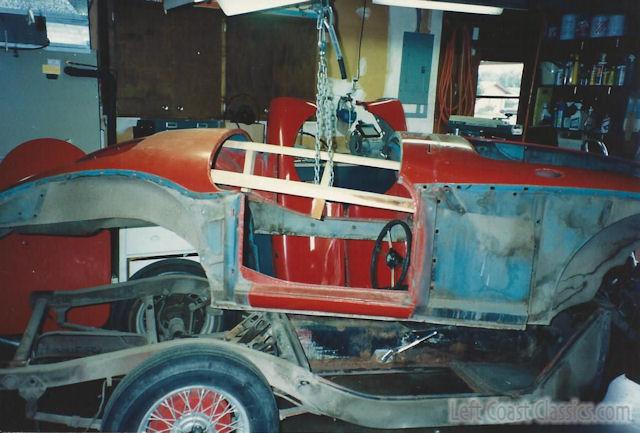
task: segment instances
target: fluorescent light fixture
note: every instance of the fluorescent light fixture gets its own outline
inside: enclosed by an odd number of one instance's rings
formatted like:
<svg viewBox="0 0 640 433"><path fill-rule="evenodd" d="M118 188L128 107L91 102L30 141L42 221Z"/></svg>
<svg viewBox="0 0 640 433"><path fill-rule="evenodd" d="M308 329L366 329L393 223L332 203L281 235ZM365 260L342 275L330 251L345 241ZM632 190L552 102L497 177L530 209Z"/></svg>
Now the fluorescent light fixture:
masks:
<svg viewBox="0 0 640 433"><path fill-rule="evenodd" d="M229 16L278 8L284 7L306 2L310 0L217 0L218 3L225 14L225 15Z"/></svg>
<svg viewBox="0 0 640 433"><path fill-rule="evenodd" d="M499 7L461 3L440 1L422 0L373 0L374 4L422 9L431 9L456 12L495 15L501 15L503 12L503 8Z"/></svg>

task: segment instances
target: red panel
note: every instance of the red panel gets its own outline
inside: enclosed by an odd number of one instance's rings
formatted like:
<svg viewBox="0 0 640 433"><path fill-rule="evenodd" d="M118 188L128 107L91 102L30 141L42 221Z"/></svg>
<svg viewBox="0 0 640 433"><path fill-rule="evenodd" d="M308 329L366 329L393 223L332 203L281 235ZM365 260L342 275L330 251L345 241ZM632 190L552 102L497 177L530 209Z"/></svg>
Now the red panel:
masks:
<svg viewBox="0 0 640 433"><path fill-rule="evenodd" d="M12 150L5 157L0 163L0 190L5 189L11 185L21 180L57 166L69 163L77 160L85 155L83 151L75 146L65 141L52 138L42 138L25 142Z"/></svg>
<svg viewBox="0 0 640 433"><path fill-rule="evenodd" d="M396 99L385 99L372 102L360 102L359 104L363 106L369 112L381 118L388 123L390 127L396 131L407 131L406 117L402 105L400 101Z"/></svg>
<svg viewBox="0 0 640 433"><path fill-rule="evenodd" d="M4 318L0 323L0 334L19 334L23 332L31 313L29 298L30 292L45 290L71 290L111 283L111 260L110 237L108 232L104 231L97 235L89 237L73 237L22 235L12 234L0 240L0 284L3 301L0 305L0 315ZM92 326L103 326L109 315L109 306L93 306L71 310L68 318L74 322ZM53 320L49 319L46 328L53 329Z"/></svg>
<svg viewBox="0 0 640 433"><path fill-rule="evenodd" d="M39 174L36 178L41 178L57 174L77 172L87 170L133 170L163 177L179 184L186 188L196 192L212 192L216 190L212 182L210 170L218 148L223 144L225 140L234 135L242 135L248 138L247 133L241 130L209 129L201 129L164 131L141 140L136 140L110 147L90 154L76 161Z"/></svg>
<svg viewBox="0 0 640 433"><path fill-rule="evenodd" d="M640 183L637 178L611 173L605 174L590 170L548 165L494 160L480 156L471 146L457 145L437 145L421 144L419 140L410 140L413 144L403 147L403 157L401 175L408 185L413 184L445 183L548 186L640 192ZM575 151L553 148L556 153L575 153ZM544 176L545 171L550 171L559 175L559 177ZM548 150L549 147L526 144L530 147L542 147Z"/></svg>
<svg viewBox="0 0 640 433"><path fill-rule="evenodd" d="M0 239L0 290L4 301L0 305L0 315L4 318L0 323L0 334L22 334L31 313L29 294L36 290L70 290L110 283L111 276L111 260L110 235L106 231L90 237L70 237L25 235L13 234ZM46 138L27 142L12 150L0 164L0 190L22 179L48 169L74 161L83 156L84 152L66 141ZM75 322L91 326L100 326L104 324L109 314L109 306L94 306L69 311L69 319ZM45 324L45 329L52 329L54 322L49 318Z"/></svg>
<svg viewBox="0 0 640 433"><path fill-rule="evenodd" d="M414 306L412 299L406 292L383 290L357 289L333 286L320 287L315 285L284 282L257 273L246 268L241 269L243 277L255 282L249 296L250 305L261 308L267 308L284 309L358 315L403 318L408 318L412 313Z"/></svg>
<svg viewBox="0 0 640 433"><path fill-rule="evenodd" d="M272 241L274 253L274 268L276 277L288 281L327 285L345 285L345 247L344 240L313 237L273 236ZM272 101L269 111L267 141L272 144L287 146L293 146L298 132L306 120L315 114L315 106L308 102L294 98L277 98ZM307 214L311 212L312 200L307 198L279 194L277 200L278 204L292 210ZM293 157L279 156L278 167L279 178L299 181ZM326 203L326 215L337 217L343 215L342 204Z"/></svg>
<svg viewBox="0 0 640 433"><path fill-rule="evenodd" d="M269 109L267 136L267 143L288 146L293 146L297 135L304 122L308 120L315 115L316 107L313 103L296 98L286 97L280 97L272 100Z"/></svg>

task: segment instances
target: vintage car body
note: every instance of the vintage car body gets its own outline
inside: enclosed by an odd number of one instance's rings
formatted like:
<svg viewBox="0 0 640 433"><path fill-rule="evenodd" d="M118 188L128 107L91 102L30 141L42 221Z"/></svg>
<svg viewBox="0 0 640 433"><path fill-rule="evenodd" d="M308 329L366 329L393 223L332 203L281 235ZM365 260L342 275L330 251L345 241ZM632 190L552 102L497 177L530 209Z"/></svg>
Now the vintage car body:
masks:
<svg viewBox="0 0 640 433"><path fill-rule="evenodd" d="M413 321L492 328L523 329L528 325L549 323L559 312L593 299L607 270L623 263L640 244L640 167L635 163L595 155L502 141L402 133L402 156L396 180L385 194L359 193L350 188L316 186L295 181L292 156L243 147L250 139L242 130L189 130L169 131L102 150L55 169L26 178L0 193L0 227L4 236L10 232L85 235L106 228L157 224L175 232L196 247L209 281L212 306L223 309L247 309ZM410 223L413 239L406 290L372 289L361 269L369 263L374 240L388 220L400 219ZM269 142L291 147L300 124L314 112L313 104L289 99L276 101L270 113ZM315 192L307 195L300 185L324 194L345 194L346 198L329 204L322 220L309 216ZM296 187L297 193L279 193L280 186L260 189L264 178L275 178L283 188ZM376 176L388 161L379 161L370 176ZM316 275L294 270L307 263ZM388 278L388 270L376 269L380 278ZM288 242L286 237L303 239L302 243ZM234 184L233 178L252 182ZM313 243L316 255L307 255ZM274 263L266 264L263 257L271 257Z"/></svg>
<svg viewBox="0 0 640 433"><path fill-rule="evenodd" d="M326 162L319 184L304 182L314 172L316 152L293 146L302 124L315 113L313 103L282 97L270 106L268 144L254 143L243 130L189 130L165 132L69 160L52 169L24 172L0 192L0 236L58 235L65 238L90 235L109 228L159 225L176 233L196 249L206 276L173 273L68 291L51 286L31 294L32 312L11 361L0 369L0 390L17 391L26 402L27 418L106 431L157 431L158 423L192 432L191 421L211 416L205 404L193 404L150 421L151 408L173 403L177 392L204 401L203 384L215 391L235 415L201 422L201 430L278 432L279 421L303 413L320 414L368 427L392 429L503 422L484 412L472 420L459 418L453 404L491 405L594 398L610 377L604 360L623 351L611 347L629 340L630 360L617 370L634 373L637 342L637 262L628 260L639 246L640 204L638 165L612 158L502 141L407 133L398 102L381 102L365 107L389 126L403 149L401 161L321 152L318 159ZM100 403L92 419L38 406L44 393L90 381L102 385L102 402L106 401L106 388L115 386L105 406ZM73 310L139 304L144 328L93 327L74 319ZM196 336L195 312L238 319L228 331ZM619 278L621 266L626 261L634 264L629 278ZM41 329L53 312L58 329ZM519 421L531 422L539 418L530 413ZM392 233L389 223L404 229ZM329 183L332 163L335 185ZM241 316L225 310L244 310Z"/></svg>

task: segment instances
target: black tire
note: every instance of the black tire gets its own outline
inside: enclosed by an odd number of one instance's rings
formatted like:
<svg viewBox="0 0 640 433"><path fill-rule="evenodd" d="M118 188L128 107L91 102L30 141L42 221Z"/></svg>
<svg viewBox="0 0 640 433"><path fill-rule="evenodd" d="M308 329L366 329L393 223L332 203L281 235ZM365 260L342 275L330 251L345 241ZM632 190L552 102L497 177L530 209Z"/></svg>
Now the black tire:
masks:
<svg viewBox="0 0 640 433"><path fill-rule="evenodd" d="M212 387L235 400L236 404L244 410L249 432L254 433L269 433L279 431L279 414L275 399L265 379L254 366L242 358L211 348L187 346L177 351L173 350L160 353L138 366L119 383L106 406L101 429L106 432L135 432L143 429L141 424L151 409L174 391L200 387Z"/></svg>
<svg viewBox="0 0 640 433"><path fill-rule="evenodd" d="M132 275L129 280L148 278L165 275L172 275L181 274L192 275L206 278L206 273L200 264L194 261L185 259L166 259L151 264L141 269ZM109 322L109 328L126 332L140 332L137 328L135 319L143 305L142 301L138 299L119 301L112 304ZM218 332L222 330L223 326L223 317L218 315L208 332Z"/></svg>

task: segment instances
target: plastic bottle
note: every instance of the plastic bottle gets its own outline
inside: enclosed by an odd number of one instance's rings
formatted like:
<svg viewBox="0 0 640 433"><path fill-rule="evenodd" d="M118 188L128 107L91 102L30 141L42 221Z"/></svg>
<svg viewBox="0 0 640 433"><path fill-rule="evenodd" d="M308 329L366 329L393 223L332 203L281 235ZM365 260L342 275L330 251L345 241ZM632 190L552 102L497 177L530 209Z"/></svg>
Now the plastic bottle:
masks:
<svg viewBox="0 0 640 433"><path fill-rule="evenodd" d="M609 114L605 114L602 119L599 132L602 134L606 134L610 131L611 118Z"/></svg>
<svg viewBox="0 0 640 433"><path fill-rule="evenodd" d="M569 59L568 60L565 64L564 81L563 85L572 85L572 71L574 62L573 59L573 54L571 54Z"/></svg>
<svg viewBox="0 0 640 433"><path fill-rule="evenodd" d="M635 122L636 106L639 102L639 100L633 97L628 98L627 106L623 123L623 129L625 140L628 141L630 140L633 133Z"/></svg>
<svg viewBox="0 0 640 433"><path fill-rule="evenodd" d="M626 71L627 65L621 64L623 65L618 65L616 69L615 84L617 86L623 86L625 85L626 77Z"/></svg>
<svg viewBox="0 0 640 433"><path fill-rule="evenodd" d="M544 102L541 115L540 122L541 124L545 124L547 125L552 123L552 116L548 108L548 104Z"/></svg>
<svg viewBox="0 0 640 433"><path fill-rule="evenodd" d="M635 88L636 74L636 62L637 58L635 54L630 54L627 58L626 69L626 73L625 86L631 88Z"/></svg>
<svg viewBox="0 0 640 433"><path fill-rule="evenodd" d="M555 81L556 86L560 86L564 85L565 74L565 70L563 67L559 67L556 74L556 83Z"/></svg>
<svg viewBox="0 0 640 433"><path fill-rule="evenodd" d="M606 53L602 53L600 57L600 61L594 66L595 70L595 85L599 86L604 84L605 76L605 71L607 63L606 58L607 57Z"/></svg>
<svg viewBox="0 0 640 433"><path fill-rule="evenodd" d="M573 58L573 64L572 62L571 70L570 85L574 85L574 86L579 84L580 68L579 55L575 54Z"/></svg>
<svg viewBox="0 0 640 433"><path fill-rule="evenodd" d="M563 126L564 112L564 102L561 101L557 102L556 107L554 125L555 128L562 128Z"/></svg>
<svg viewBox="0 0 640 433"><path fill-rule="evenodd" d="M589 77L589 83L587 83L591 86L595 86L596 84L596 76L597 70L596 65L593 65L590 70Z"/></svg>
<svg viewBox="0 0 640 433"><path fill-rule="evenodd" d="M576 107L575 102L571 101L570 101L566 103L566 106L563 115L563 120L562 127L565 129L570 129L571 125L571 120L576 111Z"/></svg>
<svg viewBox="0 0 640 433"><path fill-rule="evenodd" d="M585 120L583 126L583 130L587 132L591 131L593 128L595 124L595 114L593 106L590 106Z"/></svg>

